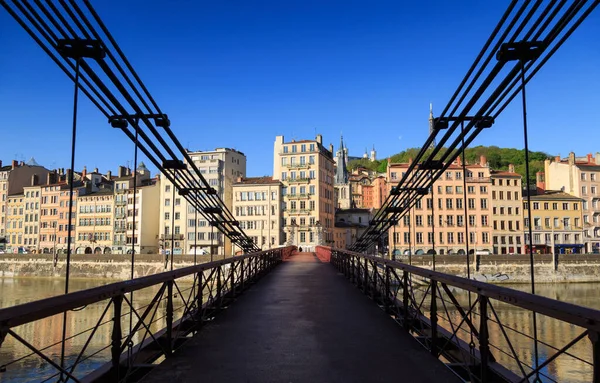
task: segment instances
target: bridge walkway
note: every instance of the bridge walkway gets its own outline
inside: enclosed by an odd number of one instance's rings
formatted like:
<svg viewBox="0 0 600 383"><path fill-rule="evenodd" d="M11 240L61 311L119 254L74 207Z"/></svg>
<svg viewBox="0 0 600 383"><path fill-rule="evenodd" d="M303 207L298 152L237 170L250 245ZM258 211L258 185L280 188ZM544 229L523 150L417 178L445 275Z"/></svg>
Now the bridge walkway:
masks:
<svg viewBox="0 0 600 383"><path fill-rule="evenodd" d="M252 287L213 321L206 325L196 337L188 342L173 356L154 369L143 381L148 382L326 382L459 382L460 380L395 323L367 297L361 293L329 264L320 262L313 253L297 253Z"/></svg>

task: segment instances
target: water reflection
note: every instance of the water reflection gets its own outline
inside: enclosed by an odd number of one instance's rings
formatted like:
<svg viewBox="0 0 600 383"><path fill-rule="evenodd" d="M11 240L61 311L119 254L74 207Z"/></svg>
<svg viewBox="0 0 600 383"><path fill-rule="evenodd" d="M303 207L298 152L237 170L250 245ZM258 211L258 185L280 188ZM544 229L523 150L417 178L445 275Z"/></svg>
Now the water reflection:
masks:
<svg viewBox="0 0 600 383"><path fill-rule="evenodd" d="M489 338L491 351L497 362L521 376L523 371L528 374L535 364L533 333L533 317L531 312L503 302L490 300L499 322L491 309L489 311ZM560 356L545 367L540 378L544 382L589 382L593 369L590 363L592 359L592 352L590 340L586 337L569 349L571 356L567 355ZM583 328L569 324L538 314L537 318L539 358L539 364L541 364L583 332ZM600 286L599 282L587 284L548 284L536 286L536 293L550 298L593 308L600 309L600 303L597 298L597 290ZM444 293L445 302L437 304L440 311L439 324L450 330L450 321L456 326L462 319L459 313L452 308L452 304ZM468 292L459 289L449 288L464 308L468 308ZM463 324L458 336L467 342L471 341L467 325ZM530 292L530 285L509 285L508 287L521 291ZM473 321L478 328L480 318L477 306L473 313ZM429 309L429 300L426 298L423 310L427 313ZM416 298L419 303L423 295L423 291L418 291ZM516 354L522 365L516 361L513 354ZM444 303L448 309L448 314L444 309ZM477 298L472 294L472 301Z"/></svg>
<svg viewBox="0 0 600 383"><path fill-rule="evenodd" d="M66 352L65 365L69 366L73 364L91 334L91 329L98 323L102 324L95 333L82 359L86 361L77 367L74 374L80 377L96 368L110 359L110 350L113 310L112 306L107 308L108 300L89 305L82 310L68 312L67 331ZM27 357L32 351L8 334L0 350L0 367L17 360L17 362L6 366L6 372L0 372L0 382L43 381L47 379L57 381L53 377L56 371L50 364L36 355ZM26 278L6 279L0 278L0 307L7 307L62 294L64 290L64 282L59 280ZM44 354L59 364L61 349L63 315L59 314L42 320L26 324L12 329L20 336L39 349L45 348ZM152 300L159 289L158 285L134 292L134 305L141 316L146 305ZM113 281L98 279L87 279L70 281L71 292L104 285ZM166 304L164 300L158 307L155 317L155 321L150 327L153 333L165 327ZM124 338L129 333L129 310L124 301L122 310L123 316L121 322ZM192 281L183 281L178 283L186 299ZM142 340L143 331L134 334L134 345ZM181 296L173 303L176 308L182 306Z"/></svg>

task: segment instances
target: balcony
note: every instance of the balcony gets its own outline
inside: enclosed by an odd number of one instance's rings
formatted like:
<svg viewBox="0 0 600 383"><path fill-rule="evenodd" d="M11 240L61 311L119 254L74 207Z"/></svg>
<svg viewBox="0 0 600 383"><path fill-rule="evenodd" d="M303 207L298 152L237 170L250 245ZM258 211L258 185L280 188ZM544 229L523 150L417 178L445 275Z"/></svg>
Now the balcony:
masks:
<svg viewBox="0 0 600 383"><path fill-rule="evenodd" d="M113 241L113 246L123 246L127 245L126 241Z"/></svg>
<svg viewBox="0 0 600 383"><path fill-rule="evenodd" d="M126 215L125 213L116 213L115 216L116 219L125 219Z"/></svg>
<svg viewBox="0 0 600 383"><path fill-rule="evenodd" d="M282 166L289 168L290 169L308 168L313 164L305 163L303 164L288 164Z"/></svg>
<svg viewBox="0 0 600 383"><path fill-rule="evenodd" d="M161 234L160 237L161 240L183 240L184 238L184 234L180 234L168 235Z"/></svg>
<svg viewBox="0 0 600 383"><path fill-rule="evenodd" d="M116 200L115 203L116 206L124 206L128 204L127 200Z"/></svg>
<svg viewBox="0 0 600 383"><path fill-rule="evenodd" d="M289 194L286 196L290 199L302 199L306 198L306 199L310 198L311 194L307 194L306 193L302 194Z"/></svg>
<svg viewBox="0 0 600 383"><path fill-rule="evenodd" d="M122 233L126 231L126 228L123 226L115 226L114 228L114 232L117 233Z"/></svg>
<svg viewBox="0 0 600 383"><path fill-rule="evenodd" d="M490 182L490 177L466 177L466 182L471 183L483 183Z"/></svg>
<svg viewBox="0 0 600 383"><path fill-rule="evenodd" d="M311 210L303 209L302 210L296 209L290 209L285 211L289 214L297 215L304 214L310 214L311 212Z"/></svg>
<svg viewBox="0 0 600 383"><path fill-rule="evenodd" d="M293 179L287 179L286 181L289 183L306 183L310 182L310 178L295 178Z"/></svg>

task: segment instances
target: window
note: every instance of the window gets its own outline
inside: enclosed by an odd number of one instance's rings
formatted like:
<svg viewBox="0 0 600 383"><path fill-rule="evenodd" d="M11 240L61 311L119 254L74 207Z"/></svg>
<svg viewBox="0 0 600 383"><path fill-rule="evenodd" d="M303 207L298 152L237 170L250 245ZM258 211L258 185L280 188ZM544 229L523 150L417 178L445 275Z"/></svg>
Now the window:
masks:
<svg viewBox="0 0 600 383"><path fill-rule="evenodd" d="M288 146L284 146L283 148L283 152L286 153L288 153Z"/></svg>
<svg viewBox="0 0 600 383"><path fill-rule="evenodd" d="M165 198L165 206L170 206L171 200L167 198L166 200Z"/></svg>
<svg viewBox="0 0 600 383"><path fill-rule="evenodd" d="M450 243L454 243L454 233L450 232L448 233L447 234L447 243L452 244Z"/></svg>
<svg viewBox="0 0 600 383"><path fill-rule="evenodd" d="M488 207L487 200L486 198L482 198L480 202L481 206L481 209L487 209Z"/></svg>
<svg viewBox="0 0 600 383"><path fill-rule="evenodd" d="M480 186L480 193L483 194L487 194L487 186ZM502 198L503 197L499 198L502 199Z"/></svg>
<svg viewBox="0 0 600 383"><path fill-rule="evenodd" d="M422 217L421 215L417 215L415 218L416 225L419 226L423 226L423 222Z"/></svg>
<svg viewBox="0 0 600 383"><path fill-rule="evenodd" d="M475 192L475 187L473 186L468 186L467 188L467 192L470 194L474 194Z"/></svg>
<svg viewBox="0 0 600 383"><path fill-rule="evenodd" d="M595 186L591 186L590 190L592 195L596 195L597 193L597 187ZM36 209L37 207L37 202L36 204Z"/></svg>
<svg viewBox="0 0 600 383"><path fill-rule="evenodd" d="M587 188L586 186L582 186L582 194L585 195L587 194Z"/></svg>
<svg viewBox="0 0 600 383"><path fill-rule="evenodd" d="M582 171L581 176L581 180L585 181L586 179L586 173L583 173Z"/></svg>
<svg viewBox="0 0 600 383"><path fill-rule="evenodd" d="M486 215L482 215L481 218L481 222L482 226L488 226L488 216Z"/></svg>
<svg viewBox="0 0 600 383"><path fill-rule="evenodd" d="M476 222L476 216L474 215L469 215L469 226L475 226Z"/></svg>
<svg viewBox="0 0 600 383"><path fill-rule="evenodd" d="M416 233L416 243L421 244L423 243L423 234L421 232L417 232L419 233Z"/></svg>
<svg viewBox="0 0 600 383"><path fill-rule="evenodd" d="M475 209L475 199L473 198L469 198L468 201L468 208L471 209Z"/></svg>

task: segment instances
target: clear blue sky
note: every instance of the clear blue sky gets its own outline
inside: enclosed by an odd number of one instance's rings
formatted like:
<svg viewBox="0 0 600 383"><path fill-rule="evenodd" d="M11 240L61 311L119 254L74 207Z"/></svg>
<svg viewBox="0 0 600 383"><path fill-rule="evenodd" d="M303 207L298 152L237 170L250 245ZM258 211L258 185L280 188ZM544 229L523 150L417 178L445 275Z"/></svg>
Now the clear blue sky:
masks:
<svg viewBox="0 0 600 383"><path fill-rule="evenodd" d="M272 173L272 148L276 134L299 139L314 137L315 132L323 134L325 143L337 145L342 131L351 155L361 155L366 147L375 146L380 158L423 143L428 132L429 102L440 113L503 12L506 2L494 1L240 1L176 1L95 1L97 10L164 111L169 114L173 128L183 145L197 151L230 146L247 154L249 175L256 176ZM46 167L68 167L70 151L72 83L4 10L0 8L0 107L2 111L0 157L5 163L13 158L26 159L33 156ZM600 63L600 11L596 10L528 87L530 135L530 148L564 156L571 150L578 154L599 151ZM112 130L99 112L87 101L81 103L76 167L98 168L103 172L133 159L132 144L120 131ZM517 101L500 117L495 126L478 137L476 144L522 147L521 109Z"/></svg>

